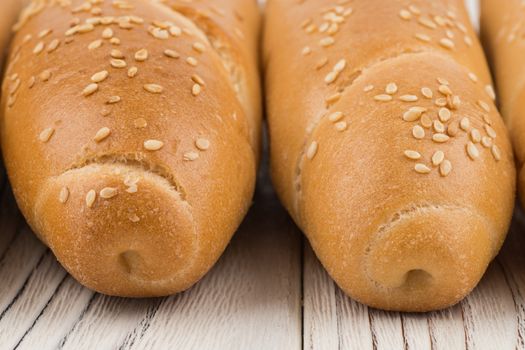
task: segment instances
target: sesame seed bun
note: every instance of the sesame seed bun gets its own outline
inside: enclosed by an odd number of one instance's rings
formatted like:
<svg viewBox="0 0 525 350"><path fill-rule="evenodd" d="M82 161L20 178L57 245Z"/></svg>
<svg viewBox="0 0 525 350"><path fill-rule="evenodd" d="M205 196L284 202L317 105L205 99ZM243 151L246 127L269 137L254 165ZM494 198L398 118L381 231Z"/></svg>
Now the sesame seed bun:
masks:
<svg viewBox="0 0 525 350"><path fill-rule="evenodd" d="M514 206L515 174L512 150L505 127L486 86L491 84L489 71L462 1L389 1L375 0L339 1L334 6L321 0L301 1L270 0L267 8L264 51L270 136L272 176L279 195L294 219L305 233L321 262L340 287L353 298L376 308L405 311L425 311L443 308L456 303L473 289L500 248L506 234Z"/></svg>
<svg viewBox="0 0 525 350"><path fill-rule="evenodd" d="M1 134L5 164L20 208L37 235L49 246L66 269L82 284L105 294L136 297L169 295L189 288L211 268L225 248L251 204L260 147L260 108L256 50L259 12L256 2L243 0L199 1L198 16L190 16L193 4L186 1L106 0L70 1L35 0L22 14L11 50L8 77L17 74L16 79L6 80L3 92ZM238 27L243 34L242 40L231 33Z"/></svg>

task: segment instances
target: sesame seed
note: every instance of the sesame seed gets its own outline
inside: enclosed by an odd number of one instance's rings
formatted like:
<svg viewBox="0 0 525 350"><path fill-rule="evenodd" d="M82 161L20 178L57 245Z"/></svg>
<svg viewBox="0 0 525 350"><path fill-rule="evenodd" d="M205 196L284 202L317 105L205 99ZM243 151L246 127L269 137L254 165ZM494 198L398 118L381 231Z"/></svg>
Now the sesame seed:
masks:
<svg viewBox="0 0 525 350"><path fill-rule="evenodd" d="M414 102L418 101L418 97L415 95L402 95L404 96L400 96L399 99L400 100L404 102Z"/></svg>
<svg viewBox="0 0 525 350"><path fill-rule="evenodd" d="M418 23L425 27L426 27L430 29L436 29L437 27L435 23L430 19L426 17L422 17L418 19Z"/></svg>
<svg viewBox="0 0 525 350"><path fill-rule="evenodd" d="M44 47L44 43L41 41L34 47L33 52L33 53L38 55L39 54L43 51Z"/></svg>
<svg viewBox="0 0 525 350"><path fill-rule="evenodd" d="M310 145L307 150L306 155L309 160L312 160L315 156L318 150L318 143L315 141L313 141Z"/></svg>
<svg viewBox="0 0 525 350"><path fill-rule="evenodd" d="M433 97L433 93L431 89L427 87L423 87L421 90L422 95L428 99L431 99Z"/></svg>
<svg viewBox="0 0 525 350"><path fill-rule="evenodd" d="M109 27L108 27L104 29L102 33L102 38L107 39L108 39L112 38L114 34L112 29Z"/></svg>
<svg viewBox="0 0 525 350"><path fill-rule="evenodd" d="M166 49L164 52L164 55L170 58L180 58L180 54L175 51L170 49Z"/></svg>
<svg viewBox="0 0 525 350"><path fill-rule="evenodd" d="M322 47L327 47L333 45L335 43L335 39L332 37L326 37L322 39L321 39L319 43Z"/></svg>
<svg viewBox="0 0 525 350"><path fill-rule="evenodd" d="M190 152L186 152L183 156L183 159L186 161L194 161L198 159L199 158L199 154L197 152L191 151Z"/></svg>
<svg viewBox="0 0 525 350"><path fill-rule="evenodd" d="M58 47L60 43L59 39L53 39L48 45L46 50L49 54L50 53L56 50Z"/></svg>
<svg viewBox="0 0 525 350"><path fill-rule="evenodd" d="M182 31L180 27L173 25L175 26L172 26L168 29L170 34L173 36L177 37L181 35L182 35Z"/></svg>
<svg viewBox="0 0 525 350"><path fill-rule="evenodd" d="M448 103L446 98L439 98L435 100L434 103L438 106L442 107L447 105L447 103Z"/></svg>
<svg viewBox="0 0 525 350"><path fill-rule="evenodd" d="M485 132L486 130L487 135L494 139L495 138L497 137L497 133L496 132L492 127L487 124L485 124L484 126Z"/></svg>
<svg viewBox="0 0 525 350"><path fill-rule="evenodd" d="M116 96L110 96L106 103L109 104L115 104L121 101L121 98L122 97L114 95Z"/></svg>
<svg viewBox="0 0 525 350"><path fill-rule="evenodd" d="M95 73L91 78L92 82L97 83L99 83L103 81L109 76L109 72L105 70Z"/></svg>
<svg viewBox="0 0 525 350"><path fill-rule="evenodd" d="M469 79L474 82L477 82L478 80L478 79L477 75L471 72L469 72L468 75Z"/></svg>
<svg viewBox="0 0 525 350"><path fill-rule="evenodd" d="M82 94L87 97L88 96L89 96L96 92L98 89L99 88L97 83L91 83L83 90Z"/></svg>
<svg viewBox="0 0 525 350"><path fill-rule="evenodd" d="M147 127L147 121L143 118L138 118L133 121L134 128L143 128Z"/></svg>
<svg viewBox="0 0 525 350"><path fill-rule="evenodd" d="M197 96L201 93L202 89L201 85L197 84L194 84L192 88L192 94L193 96Z"/></svg>
<svg viewBox="0 0 525 350"><path fill-rule="evenodd" d="M438 91L442 94L448 96L452 95L452 92L449 86L444 84L443 84L439 86Z"/></svg>
<svg viewBox="0 0 525 350"><path fill-rule="evenodd" d="M468 117L465 117L461 119L460 124L461 129L465 131L468 131L470 126L470 121Z"/></svg>
<svg viewBox="0 0 525 350"><path fill-rule="evenodd" d="M31 89L34 85L36 82L36 78L34 76L30 76L32 77L29 79L28 87Z"/></svg>
<svg viewBox="0 0 525 350"><path fill-rule="evenodd" d="M110 43L113 45L120 45L121 42L119 38L115 37L114 37L110 39Z"/></svg>
<svg viewBox="0 0 525 350"><path fill-rule="evenodd" d="M478 129L474 128L470 131L470 136L473 143L479 143L481 140L481 134Z"/></svg>
<svg viewBox="0 0 525 350"><path fill-rule="evenodd" d="M390 95L391 95L395 94L398 90L398 88L396 84L392 82L392 83L387 84L386 89L385 87L385 92Z"/></svg>
<svg viewBox="0 0 525 350"><path fill-rule="evenodd" d="M415 36L415 38L421 41L425 42L429 42L431 41L431 37L425 34L420 33L416 33Z"/></svg>
<svg viewBox="0 0 525 350"><path fill-rule="evenodd" d="M332 122L336 122L343 118L343 113L339 111L338 111L329 115L328 119Z"/></svg>
<svg viewBox="0 0 525 350"><path fill-rule="evenodd" d="M111 66L115 68L123 68L127 67L127 63L123 60L119 59L111 59L110 62Z"/></svg>
<svg viewBox="0 0 525 350"><path fill-rule="evenodd" d="M88 208L92 208L95 202L96 198L96 194L95 190L90 190L87 194L85 200L86 204Z"/></svg>
<svg viewBox="0 0 525 350"><path fill-rule="evenodd" d="M92 42L88 45L88 49L90 50L93 50L98 48L102 46L102 40L98 39L99 40L96 40Z"/></svg>
<svg viewBox="0 0 525 350"><path fill-rule="evenodd" d="M306 46L302 49L302 51L301 52L303 56L309 55L312 51L310 47Z"/></svg>
<svg viewBox="0 0 525 350"><path fill-rule="evenodd" d="M200 150L203 151L208 150L210 146L210 142L208 139L202 138L198 138L195 142L196 147Z"/></svg>
<svg viewBox="0 0 525 350"><path fill-rule="evenodd" d="M140 219L136 214L132 214L128 217L131 222L136 223L140 221Z"/></svg>
<svg viewBox="0 0 525 350"><path fill-rule="evenodd" d="M110 199L114 197L118 194L118 190L117 188L109 187L105 187L107 188L103 188L100 192L100 197L106 199Z"/></svg>
<svg viewBox="0 0 525 350"><path fill-rule="evenodd" d="M147 60L148 56L148 51L145 49L140 49L142 50L137 51L134 56L136 61L142 62L146 60Z"/></svg>
<svg viewBox="0 0 525 350"><path fill-rule="evenodd" d="M406 20L410 20L412 16L410 12L408 10L404 9L403 9L399 12L399 16L403 19Z"/></svg>
<svg viewBox="0 0 525 350"><path fill-rule="evenodd" d="M451 106L449 106L453 109L455 109L459 108L460 104L461 104L461 100L459 96L458 95L454 95L452 98Z"/></svg>
<svg viewBox="0 0 525 350"><path fill-rule="evenodd" d="M46 143L50 140L53 135L55 131L55 129L53 128L46 128L41 132L39 136L39 140L44 143Z"/></svg>
<svg viewBox="0 0 525 350"><path fill-rule="evenodd" d="M198 75L197 74L193 74L191 78L192 80L193 81L198 84L202 86L206 85L205 84L204 80Z"/></svg>
<svg viewBox="0 0 525 350"><path fill-rule="evenodd" d="M39 76L42 81L45 82L46 82L50 79L52 75L51 71L46 69L47 70L42 71Z"/></svg>
<svg viewBox="0 0 525 350"><path fill-rule="evenodd" d="M69 189L66 187L62 187L59 193L59 201L60 203L65 204L67 201L69 197Z"/></svg>
<svg viewBox="0 0 525 350"><path fill-rule="evenodd" d="M424 129L420 126L419 125L415 125L412 129L412 134L414 138L418 139L422 139L425 137L425 133Z"/></svg>
<svg viewBox="0 0 525 350"><path fill-rule="evenodd" d="M440 165L439 172L440 170L440 175L443 177L445 177L449 175L452 169L452 165L450 161L448 160L444 160Z"/></svg>
<svg viewBox="0 0 525 350"><path fill-rule="evenodd" d="M99 142L103 141L105 139L109 136L111 132L109 128L105 127L104 127L100 129L99 129L95 135L94 137L94 141L98 143Z"/></svg>
<svg viewBox="0 0 525 350"><path fill-rule="evenodd" d="M432 159L432 164L435 166L437 166L441 164L444 160L445 156L444 152L440 151L437 151L433 154Z"/></svg>
<svg viewBox="0 0 525 350"><path fill-rule="evenodd" d="M481 140L481 144L485 147L487 148L491 147L493 143L491 138L486 136L483 136Z"/></svg>
<svg viewBox="0 0 525 350"><path fill-rule="evenodd" d="M451 137L453 137L457 135L459 131L459 123L457 122L453 123L450 123L448 126L447 131L447 135Z"/></svg>
<svg viewBox="0 0 525 350"><path fill-rule="evenodd" d="M489 105L485 102L481 100L477 100L479 101L477 102L480 108L484 110L485 112L489 112L490 110L490 109Z"/></svg>
<svg viewBox="0 0 525 350"><path fill-rule="evenodd" d="M491 148L491 152L496 161L499 161L501 158L501 152L498 146L497 145L493 145Z"/></svg>
<svg viewBox="0 0 525 350"><path fill-rule="evenodd" d="M385 94L381 94L374 96L374 100L384 102L390 101L392 100L392 96Z"/></svg>
<svg viewBox="0 0 525 350"><path fill-rule="evenodd" d="M417 160L421 158L421 154L419 152L411 150L406 150L405 149L404 154L408 159L415 160Z"/></svg>
<svg viewBox="0 0 525 350"><path fill-rule="evenodd" d="M431 172L431 169L427 166L426 165L421 163L417 163L414 168L417 173L423 174L427 174Z"/></svg>
<svg viewBox="0 0 525 350"><path fill-rule="evenodd" d="M187 58L186 61L189 65L193 66L197 66L198 64L197 58L196 60L195 58L190 56L190 57Z"/></svg>
<svg viewBox="0 0 525 350"><path fill-rule="evenodd" d="M440 38L439 44L443 47L449 49L453 49L455 46L453 41L448 38L442 38L441 40Z"/></svg>
<svg viewBox="0 0 525 350"><path fill-rule="evenodd" d="M437 143L443 143L449 140L451 138L447 135L442 133L437 133L432 136L432 140Z"/></svg>
<svg viewBox="0 0 525 350"><path fill-rule="evenodd" d="M438 120L434 120L433 123L434 130L439 133L444 133L445 131L445 126Z"/></svg>
<svg viewBox="0 0 525 350"><path fill-rule="evenodd" d="M439 84L442 85L448 85L446 86L450 85L449 81L441 77L439 77L436 79Z"/></svg>
<svg viewBox="0 0 525 350"><path fill-rule="evenodd" d="M427 115L425 114L421 117L420 121L422 126L426 128L430 128L432 126L433 122L431 118Z"/></svg>
<svg viewBox="0 0 525 350"><path fill-rule="evenodd" d="M326 84L330 84L334 82L337 78L338 76L338 72L332 71L326 75L326 76L324 80Z"/></svg>
<svg viewBox="0 0 525 350"><path fill-rule="evenodd" d="M426 108L420 107L412 107L404 113L402 117L404 121L411 122L418 120L421 116L426 110Z"/></svg>
<svg viewBox="0 0 525 350"><path fill-rule="evenodd" d="M333 69L333 71L338 72L342 72L346 67L346 65L347 63L345 59L340 59L336 64Z"/></svg>
<svg viewBox="0 0 525 350"><path fill-rule="evenodd" d="M164 145L165 144L161 141L157 140L146 140L144 143L144 148L149 151L157 151L161 149Z"/></svg>
<svg viewBox="0 0 525 350"><path fill-rule="evenodd" d="M194 50L200 53L202 53L206 50L206 46L203 44L199 42L195 42L192 46Z"/></svg>
<svg viewBox="0 0 525 350"><path fill-rule="evenodd" d="M364 92L368 92L372 90L373 90L374 86L372 85L368 85L366 86L365 86L363 90Z"/></svg>
<svg viewBox="0 0 525 350"><path fill-rule="evenodd" d="M327 64L328 64L328 59L329 58L325 57L323 58L316 63L316 69L318 70L322 68Z"/></svg>
<svg viewBox="0 0 525 350"><path fill-rule="evenodd" d="M328 104L326 105L330 105L336 102L341 98L342 94L338 92L334 94L329 96L325 99L325 102Z"/></svg>
<svg viewBox="0 0 525 350"><path fill-rule="evenodd" d="M467 153L472 160L474 160L477 158L479 158L479 151L475 145L470 141L469 140L466 147Z"/></svg>
<svg viewBox="0 0 525 350"><path fill-rule="evenodd" d="M346 130L348 125L347 124L345 121L340 121L342 122L336 122L334 126L337 131L341 131L341 132Z"/></svg>
<svg viewBox="0 0 525 350"><path fill-rule="evenodd" d="M120 59L124 58L124 54L119 50L115 49L112 49L110 53L110 56L114 58L120 58Z"/></svg>
<svg viewBox="0 0 525 350"><path fill-rule="evenodd" d="M439 109L438 115L439 119L443 122L447 122L451 117L451 113L449 109L445 107L443 107Z"/></svg>
<svg viewBox="0 0 525 350"><path fill-rule="evenodd" d="M487 93L492 100L495 100L496 98L495 92L492 86L493 85L486 85L485 88L486 93Z"/></svg>
<svg viewBox="0 0 525 350"><path fill-rule="evenodd" d="M129 78L131 78L135 77L138 71L138 68L136 67L130 67L127 74Z"/></svg>
<svg viewBox="0 0 525 350"><path fill-rule="evenodd" d="M159 85L155 84L146 84L145 86L144 84L144 89L149 92L155 94L159 94L163 92L163 87Z"/></svg>
<svg viewBox="0 0 525 350"><path fill-rule="evenodd" d="M473 43L472 39L468 36L464 36L464 41L467 46L471 47L473 44Z"/></svg>

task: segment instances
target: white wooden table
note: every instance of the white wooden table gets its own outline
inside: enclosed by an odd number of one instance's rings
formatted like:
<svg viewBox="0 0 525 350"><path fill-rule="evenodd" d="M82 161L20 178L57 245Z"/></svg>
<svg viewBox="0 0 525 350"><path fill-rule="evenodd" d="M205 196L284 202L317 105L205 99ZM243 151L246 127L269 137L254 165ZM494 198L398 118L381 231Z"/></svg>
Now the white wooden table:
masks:
<svg viewBox="0 0 525 350"><path fill-rule="evenodd" d="M265 173L261 176L253 208L220 261L202 281L185 293L165 298L136 300L103 296L80 286L61 268L50 251L37 240L18 213L3 171L0 167L0 349L183 349L313 349L317 350L360 349L525 349L525 216L517 212L507 241L500 255L491 265L480 284L471 295L458 305L444 311L425 314L405 314L385 312L367 308L345 296L330 279L313 254L310 247L277 201Z"/></svg>

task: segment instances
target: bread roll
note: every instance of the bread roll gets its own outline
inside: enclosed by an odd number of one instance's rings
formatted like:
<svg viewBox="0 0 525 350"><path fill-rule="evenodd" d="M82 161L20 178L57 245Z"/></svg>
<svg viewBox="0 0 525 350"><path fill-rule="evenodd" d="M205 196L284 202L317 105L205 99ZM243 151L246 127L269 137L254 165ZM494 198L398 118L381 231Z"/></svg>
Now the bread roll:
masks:
<svg viewBox="0 0 525 350"><path fill-rule="evenodd" d="M502 1L492 0L481 0L481 24L482 38L495 76L500 109L509 130L513 147L515 151L518 170L518 186L521 202L525 204L525 174L523 167L525 160L525 120L523 116L525 109L525 68L523 64L525 57L525 42L523 38L525 21L525 3L518 0L506 0Z"/></svg>
<svg viewBox="0 0 525 350"><path fill-rule="evenodd" d="M12 33L11 26L16 20L18 13L22 6L23 2L27 2L24 0L2 0L0 3L0 68L1 71L3 67L4 52Z"/></svg>
<svg viewBox="0 0 525 350"><path fill-rule="evenodd" d="M498 251L505 237L513 209L515 175L512 152L507 133L486 86L491 84L490 76L479 44L461 0L431 1L340 0L329 3L322 0L269 0L265 25L264 58L270 131L272 177L280 197L294 219L307 236L320 261L341 288L358 301L382 309L408 311L425 311L443 308L458 302L473 289Z"/></svg>
<svg viewBox="0 0 525 350"><path fill-rule="evenodd" d="M135 297L167 295L187 289L209 270L223 251L251 203L259 153L260 107L255 46L259 16L256 2L243 0L200 1L199 10L209 14L206 21L190 17L156 1L140 0L34 0L21 16L12 50L2 106L4 113L1 128L2 146L7 170L20 208L35 232L49 246L66 269L82 284L105 294Z"/></svg>

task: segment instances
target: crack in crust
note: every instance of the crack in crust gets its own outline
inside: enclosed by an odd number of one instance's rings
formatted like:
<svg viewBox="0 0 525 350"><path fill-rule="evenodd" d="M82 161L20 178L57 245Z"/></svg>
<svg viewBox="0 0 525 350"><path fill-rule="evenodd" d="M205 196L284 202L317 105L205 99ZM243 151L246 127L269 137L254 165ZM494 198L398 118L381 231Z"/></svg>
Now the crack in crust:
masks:
<svg viewBox="0 0 525 350"><path fill-rule="evenodd" d="M81 169L91 165L120 165L138 170L143 171L149 174L155 175L161 178L167 183L170 190L178 193L182 201L186 202L186 192L170 171L168 167L160 164L153 163L146 159L143 153L137 152L128 152L130 153L116 154L109 154L95 155L91 157L85 158L70 165L60 176L67 174L69 172Z"/></svg>
<svg viewBox="0 0 525 350"><path fill-rule="evenodd" d="M496 240L494 232L497 232L491 223L484 217L471 208L457 205L438 204L428 203L423 203L419 204L415 204L395 212L389 219L382 223L372 235L365 249L363 259L366 273L365 274L367 279L378 289L384 289L385 287L380 284L370 276L368 262L370 259L371 247L380 240L384 233L396 226L396 224L403 220L412 218L431 211L458 211L470 215L474 215L488 227L489 237L491 244L492 255L495 255L496 251ZM389 289L397 289L393 287Z"/></svg>

